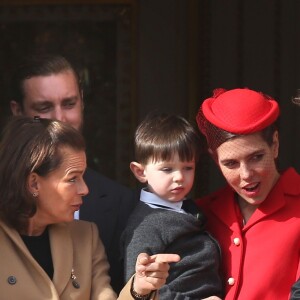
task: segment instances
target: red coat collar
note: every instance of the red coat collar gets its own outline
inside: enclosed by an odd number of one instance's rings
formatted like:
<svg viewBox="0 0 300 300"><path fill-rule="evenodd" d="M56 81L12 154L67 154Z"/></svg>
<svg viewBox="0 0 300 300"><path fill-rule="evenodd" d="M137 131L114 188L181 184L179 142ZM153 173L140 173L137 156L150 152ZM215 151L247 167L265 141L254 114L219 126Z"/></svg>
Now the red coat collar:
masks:
<svg viewBox="0 0 300 300"><path fill-rule="evenodd" d="M244 230L252 226L260 220L274 213L283 207L286 202L286 197L292 197L300 195L300 176L292 167L283 172L279 179L263 203L258 208L243 229ZM237 218L236 210L235 206L237 205L235 201L234 192L230 185L217 192L211 197L209 206L212 213L214 214L233 231L238 230L239 226L238 222L236 222Z"/></svg>

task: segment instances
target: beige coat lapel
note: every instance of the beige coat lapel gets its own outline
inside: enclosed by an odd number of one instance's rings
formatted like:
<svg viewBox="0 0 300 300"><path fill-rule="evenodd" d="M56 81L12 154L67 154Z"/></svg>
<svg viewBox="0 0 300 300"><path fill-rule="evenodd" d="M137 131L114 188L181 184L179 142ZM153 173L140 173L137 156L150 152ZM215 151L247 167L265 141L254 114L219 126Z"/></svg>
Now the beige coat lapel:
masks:
<svg viewBox="0 0 300 300"><path fill-rule="evenodd" d="M27 258L22 262L26 262L28 268L26 272L24 272L24 263L19 267L22 277L17 277L17 283L20 279L25 282L30 282L31 279L37 278L40 284L37 290L43 291L43 287L47 287L45 290L45 295L49 289L52 296L52 300L58 299L57 294L55 287L49 277L41 267L32 256L17 231L8 226L2 221L0 219L0 226L5 234L3 237L5 244L5 239L12 241L12 244L9 242L3 247L1 255L3 255L2 259L4 259L1 266L8 264L6 268L9 269L9 265L10 263L16 267L16 259L14 259L17 256L18 259ZM27 273L31 274L29 277L30 280L27 279ZM7 276L10 275L14 276L14 273L8 273ZM6 283L3 288L7 287ZM13 258L11 262L8 261ZM29 299L25 297L24 295L24 299ZM34 290L35 291L34 287L32 287ZM27 264L26 259L28 262Z"/></svg>
<svg viewBox="0 0 300 300"><path fill-rule="evenodd" d="M46 281L51 282L51 281L47 275L41 267L37 262L32 256L28 249L24 243L21 237L17 231L9 227L3 222L0 219L0 225L2 228L13 242L17 245L17 247L30 262L35 269L37 270Z"/></svg>
<svg viewBox="0 0 300 300"><path fill-rule="evenodd" d="M54 271L53 282L59 295L61 295L69 281L70 281L72 268L73 268L73 246L69 229L67 224L59 224L55 225L51 225L49 228L49 233L51 249Z"/></svg>

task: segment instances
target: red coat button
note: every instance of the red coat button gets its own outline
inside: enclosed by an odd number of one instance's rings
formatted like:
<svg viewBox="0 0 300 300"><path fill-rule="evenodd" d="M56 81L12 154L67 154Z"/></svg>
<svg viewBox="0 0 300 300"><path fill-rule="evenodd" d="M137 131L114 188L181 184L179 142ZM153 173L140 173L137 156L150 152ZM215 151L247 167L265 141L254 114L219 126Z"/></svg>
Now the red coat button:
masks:
<svg viewBox="0 0 300 300"><path fill-rule="evenodd" d="M234 238L233 241L234 245L239 246L240 244L240 239L238 238Z"/></svg>

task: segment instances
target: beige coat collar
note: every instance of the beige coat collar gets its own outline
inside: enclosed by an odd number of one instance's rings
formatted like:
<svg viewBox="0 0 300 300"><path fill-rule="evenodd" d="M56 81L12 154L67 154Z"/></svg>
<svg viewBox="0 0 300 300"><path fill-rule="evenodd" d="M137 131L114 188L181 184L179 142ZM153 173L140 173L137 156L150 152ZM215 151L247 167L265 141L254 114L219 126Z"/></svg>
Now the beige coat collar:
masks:
<svg viewBox="0 0 300 300"><path fill-rule="evenodd" d="M10 227L0 220L0 225L9 237L18 248L24 255L32 265L40 274L43 279L47 282L54 294L58 293L60 296L63 291L68 283L70 279L73 266L73 246L70 233L67 224L64 223L51 225L49 227L49 235L53 262L54 272L53 281L49 278L45 272L35 260L31 255L25 244L17 231Z"/></svg>

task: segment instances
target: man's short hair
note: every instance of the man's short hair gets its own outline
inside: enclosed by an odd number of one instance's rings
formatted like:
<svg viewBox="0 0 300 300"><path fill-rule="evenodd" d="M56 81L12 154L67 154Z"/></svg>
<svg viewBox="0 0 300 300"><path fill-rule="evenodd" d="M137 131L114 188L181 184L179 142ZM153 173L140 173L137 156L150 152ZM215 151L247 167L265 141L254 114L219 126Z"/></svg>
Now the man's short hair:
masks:
<svg viewBox="0 0 300 300"><path fill-rule="evenodd" d="M79 74L69 61L64 57L60 55L50 54L36 54L34 55L26 56L18 63L16 68L12 75L11 82L10 99L15 101L19 103L22 109L25 96L23 86L24 81L33 77L40 76L46 76L54 74L58 74L67 71L72 71L75 77L80 91L82 90L81 82Z"/></svg>

